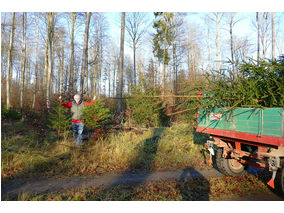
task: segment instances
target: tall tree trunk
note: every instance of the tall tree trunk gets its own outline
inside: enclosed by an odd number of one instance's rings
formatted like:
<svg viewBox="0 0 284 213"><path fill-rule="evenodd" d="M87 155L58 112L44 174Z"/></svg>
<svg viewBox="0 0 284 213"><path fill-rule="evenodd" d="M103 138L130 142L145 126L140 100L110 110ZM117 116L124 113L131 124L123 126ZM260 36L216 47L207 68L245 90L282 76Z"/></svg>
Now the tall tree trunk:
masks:
<svg viewBox="0 0 284 213"><path fill-rule="evenodd" d="M26 58L26 30L27 18L27 14L25 13L23 13L22 28L23 26L22 39L22 47L21 64L21 75L20 84L21 82L20 89L20 105L21 111L23 108L23 100L25 81L25 76Z"/></svg>
<svg viewBox="0 0 284 213"><path fill-rule="evenodd" d="M111 93L111 65L109 60L108 67L108 97L110 97Z"/></svg>
<svg viewBox="0 0 284 213"><path fill-rule="evenodd" d="M218 16L218 12L216 15L216 41L215 39L216 45L216 64L217 62L216 66L217 74L219 79L219 73L220 75L219 70L219 34L218 36L219 30L219 26L218 28L219 23Z"/></svg>
<svg viewBox="0 0 284 213"><path fill-rule="evenodd" d="M73 89L74 85L74 30L76 18L76 12L73 12L72 15L72 19L71 19L72 24L71 35L71 60L70 69L69 86L69 91L70 93L74 93L74 87Z"/></svg>
<svg viewBox="0 0 284 213"><path fill-rule="evenodd" d="M64 64L64 41L62 38L61 43L62 43L61 46L62 44L61 49L61 54L60 69L60 81L59 83L60 91L59 91L61 95L63 92L63 85L64 81L63 80Z"/></svg>
<svg viewBox="0 0 284 213"><path fill-rule="evenodd" d="M165 86L166 76L166 72L165 67L166 67L165 63L166 64L165 62L166 58L165 59L166 53L166 36L164 39L164 43L163 58L163 71L162 86L162 95L165 95Z"/></svg>
<svg viewBox="0 0 284 213"><path fill-rule="evenodd" d="M274 60L275 56L275 31L274 16L274 12L272 12L271 20L272 24L272 60Z"/></svg>
<svg viewBox="0 0 284 213"><path fill-rule="evenodd" d="M99 78L99 93L98 91L99 98L101 97L101 93L102 77L102 68L103 52L103 45L102 38L103 40L102 34L102 30L101 28L100 33L99 49L99 74L98 72Z"/></svg>
<svg viewBox="0 0 284 213"><path fill-rule="evenodd" d="M211 67L210 65L211 61L210 63L211 59L211 55L210 40L210 29L208 25L207 37L207 41L208 53L208 71L210 71Z"/></svg>
<svg viewBox="0 0 284 213"><path fill-rule="evenodd" d="M235 67L234 58L234 54L233 39L233 20L231 17L230 24L230 42L231 56L231 60L233 71L233 79L235 79Z"/></svg>
<svg viewBox="0 0 284 213"><path fill-rule="evenodd" d="M46 95L47 82L48 68L48 47L49 49L48 45L49 47L48 40L48 34L47 32L46 38L45 53L45 66L44 70L43 83L43 93L46 93L43 95Z"/></svg>
<svg viewBox="0 0 284 213"><path fill-rule="evenodd" d="M117 78L116 73L117 64L117 60L114 56L113 65L114 65L113 70L113 97L117 96L116 95L115 93L116 89L116 76Z"/></svg>
<svg viewBox="0 0 284 213"><path fill-rule="evenodd" d="M12 79L12 61L13 54L12 56L13 46L14 35L15 21L15 11L13 14L11 26L10 38L9 47L7 62L8 64L8 70L6 79L6 83L7 103L7 109L10 109L10 86Z"/></svg>
<svg viewBox="0 0 284 213"><path fill-rule="evenodd" d="M48 15L48 33L47 31L48 37L48 69L46 85L46 103L48 110L50 107L50 90L51 74L53 73L52 69L53 61L53 45L54 27L54 16L53 12L49 12Z"/></svg>
<svg viewBox="0 0 284 213"><path fill-rule="evenodd" d="M260 53L260 25L259 12L256 13L257 27L257 63L259 63Z"/></svg>
<svg viewBox="0 0 284 213"><path fill-rule="evenodd" d="M85 32L84 41L83 53L82 60L82 64L81 77L80 92L83 97L83 95L86 91L87 93L88 87L88 44L89 30L89 26L91 14L92 13L88 12L87 11L86 16ZM85 91L84 89L85 86Z"/></svg>
<svg viewBox="0 0 284 213"><path fill-rule="evenodd" d="M5 27L4 27L2 28L1 29L1 61L5 61L3 60L4 58L4 47L3 49L4 45L4 41ZM4 63L1 63L1 75L2 73L1 77L4 78L6 78L6 75L7 71L5 74L4 67ZM4 19L2 19L2 23L5 23L6 25L6 13L4 13Z"/></svg>
<svg viewBox="0 0 284 213"><path fill-rule="evenodd" d="M124 54L124 43L125 25L125 12L122 12L121 17L121 32L120 45L120 49L119 66L119 92L118 97L119 95L118 106L118 112L119 114L122 110L122 104L123 86L123 72Z"/></svg>
<svg viewBox="0 0 284 213"><path fill-rule="evenodd" d="M36 39L35 57L35 63L34 70L35 68L34 72L35 78L34 88L33 99L32 108L34 111L35 107L36 98L37 88L38 80L37 65L37 54L39 39L39 16L38 14L37 20L37 24Z"/></svg>
<svg viewBox="0 0 284 213"><path fill-rule="evenodd" d="M136 78L136 44L134 40L133 43L133 64L134 70L133 68L134 74L134 85L136 86L137 85Z"/></svg>

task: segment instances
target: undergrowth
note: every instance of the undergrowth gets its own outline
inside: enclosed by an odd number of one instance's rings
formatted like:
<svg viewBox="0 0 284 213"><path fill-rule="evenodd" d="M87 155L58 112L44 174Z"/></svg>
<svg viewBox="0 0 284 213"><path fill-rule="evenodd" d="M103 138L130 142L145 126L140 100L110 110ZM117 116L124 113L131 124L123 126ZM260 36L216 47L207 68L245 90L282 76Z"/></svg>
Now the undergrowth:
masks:
<svg viewBox="0 0 284 213"><path fill-rule="evenodd" d="M202 145L194 144L193 139L193 132L188 124L173 124L173 126L168 128L152 128L141 133L127 132L115 132L97 140L88 139L83 142L83 148L75 147L73 139L69 137L65 140L58 140L55 133L50 132L45 135L40 135L26 122L18 121L13 128L7 124L2 124L2 130L1 157L1 175L2 181L13 179L21 179L32 176L52 176L57 175L61 176L94 175L98 175L107 173L142 170L152 171L157 170L173 170L189 166L209 169L208 165L204 164L204 157L202 153Z"/></svg>

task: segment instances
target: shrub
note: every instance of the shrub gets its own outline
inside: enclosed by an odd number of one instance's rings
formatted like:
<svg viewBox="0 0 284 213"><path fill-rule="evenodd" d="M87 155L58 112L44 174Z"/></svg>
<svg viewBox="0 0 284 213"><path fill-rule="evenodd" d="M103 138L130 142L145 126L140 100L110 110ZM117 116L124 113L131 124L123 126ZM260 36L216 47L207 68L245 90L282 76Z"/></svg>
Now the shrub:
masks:
<svg viewBox="0 0 284 213"><path fill-rule="evenodd" d="M138 87L134 88L132 88L132 96L140 97L138 98L131 98L127 99L127 107L130 111L130 115L131 123L142 126L152 127L156 127L163 126L168 120L168 118L164 112L165 108L162 104L163 103L159 100L160 99L155 97L151 98L144 96L155 96L159 95L157 91L153 89L150 89L145 92L141 92L143 90Z"/></svg>
<svg viewBox="0 0 284 213"><path fill-rule="evenodd" d="M220 75L220 79L215 76L217 75L208 75L207 78L211 87L210 95L214 96L214 100L210 99L204 101L203 105L217 107L284 107L284 56L280 56L278 60L268 61L263 60L258 63L256 61L252 60L243 63L238 66L238 74L233 78L233 74L229 71Z"/></svg>
<svg viewBox="0 0 284 213"><path fill-rule="evenodd" d="M1 108L1 119L5 119L18 120L22 118L22 115L18 110L10 108L11 109L7 109L7 107L2 105Z"/></svg>
<svg viewBox="0 0 284 213"><path fill-rule="evenodd" d="M61 106L60 102L58 102L56 106L52 107L51 111L49 115L49 120L50 124L49 127L57 132L57 136L60 137L64 137L66 140L66 138L70 132L71 122L71 117L68 109Z"/></svg>
<svg viewBox="0 0 284 213"><path fill-rule="evenodd" d="M106 124L110 119L111 116L110 111L109 109L105 107L104 103L103 103L99 101L95 101L94 104L85 106L83 112L83 116L85 120L85 126L88 128L92 129L99 128Z"/></svg>

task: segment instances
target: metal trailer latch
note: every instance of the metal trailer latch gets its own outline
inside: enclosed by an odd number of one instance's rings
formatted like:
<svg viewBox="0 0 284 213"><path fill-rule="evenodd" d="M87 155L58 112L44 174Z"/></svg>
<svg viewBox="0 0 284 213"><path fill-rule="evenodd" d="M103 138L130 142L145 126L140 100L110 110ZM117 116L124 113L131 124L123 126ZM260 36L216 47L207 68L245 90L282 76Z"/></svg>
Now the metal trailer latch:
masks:
<svg viewBox="0 0 284 213"><path fill-rule="evenodd" d="M214 151L213 146L214 142L209 140L207 140L207 144L206 142L205 146L208 150L210 154L210 157L208 161L209 164L213 164L212 155L214 155Z"/></svg>
<svg viewBox="0 0 284 213"><path fill-rule="evenodd" d="M213 141L207 140L207 144L206 142L207 147L206 147L212 156L213 154L214 156L214 151L213 147L214 143Z"/></svg>
<svg viewBox="0 0 284 213"><path fill-rule="evenodd" d="M278 157L269 157L268 161L269 165L269 170L273 171L272 172L272 179L271 177L270 181L267 182L268 185L274 189L275 188L274 183L274 182L276 175L277 169L280 168L280 158Z"/></svg>

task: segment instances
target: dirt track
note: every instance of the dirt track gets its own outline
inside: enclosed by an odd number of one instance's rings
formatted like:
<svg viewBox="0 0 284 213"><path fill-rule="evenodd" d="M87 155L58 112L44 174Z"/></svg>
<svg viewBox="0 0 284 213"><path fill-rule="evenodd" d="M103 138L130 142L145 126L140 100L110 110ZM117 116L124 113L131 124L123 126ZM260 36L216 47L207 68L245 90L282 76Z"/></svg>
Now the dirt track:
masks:
<svg viewBox="0 0 284 213"><path fill-rule="evenodd" d="M110 187L121 184L130 184L137 185L149 182L163 180L171 180L176 179L178 180L188 178L195 178L200 177L208 179L208 178L222 176L219 172L215 170L205 171L199 171L192 169L189 169L181 171L174 171L160 172L150 173L142 172L134 174L129 173L119 174L110 174L102 176L88 177L75 177L59 178L45 179L25 182L20 184L2 184L1 189L1 194L2 200L7 196L11 196L16 194L20 194L24 192L35 194L39 194L53 192L64 191L72 189L81 188L86 188L95 186L99 186ZM232 200L250 200L254 201L267 200L279 200L283 201L284 199L272 192L270 192L263 194L256 194L252 196L242 197L236 197Z"/></svg>

